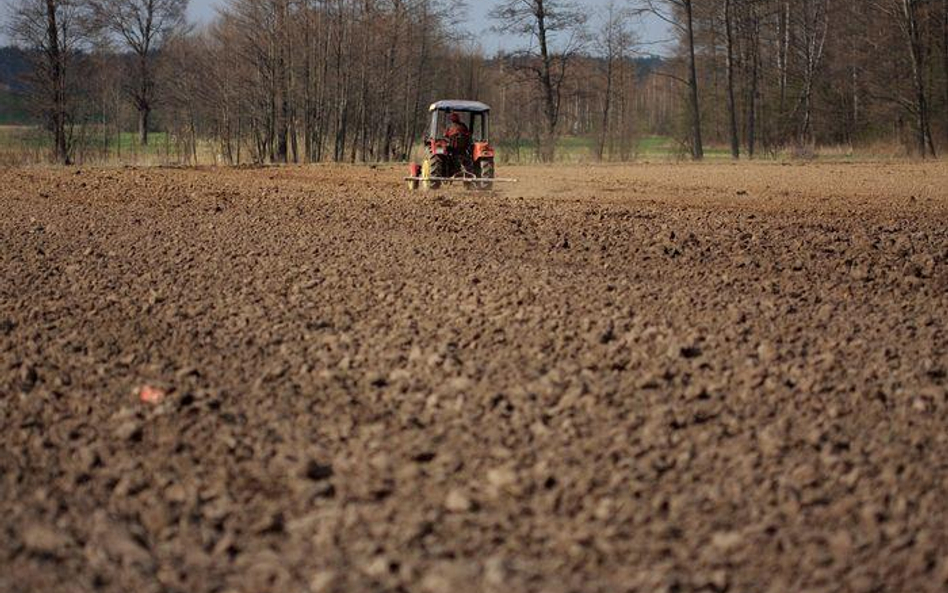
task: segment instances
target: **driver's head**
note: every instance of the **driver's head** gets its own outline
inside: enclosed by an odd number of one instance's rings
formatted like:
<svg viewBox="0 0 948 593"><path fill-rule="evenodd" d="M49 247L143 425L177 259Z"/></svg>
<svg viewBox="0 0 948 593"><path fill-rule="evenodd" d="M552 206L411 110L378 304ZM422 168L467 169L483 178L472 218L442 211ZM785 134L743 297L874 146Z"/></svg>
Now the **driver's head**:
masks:
<svg viewBox="0 0 948 593"><path fill-rule="evenodd" d="M460 117L457 113L453 112L449 115L449 120L453 123L457 124L461 121Z"/></svg>

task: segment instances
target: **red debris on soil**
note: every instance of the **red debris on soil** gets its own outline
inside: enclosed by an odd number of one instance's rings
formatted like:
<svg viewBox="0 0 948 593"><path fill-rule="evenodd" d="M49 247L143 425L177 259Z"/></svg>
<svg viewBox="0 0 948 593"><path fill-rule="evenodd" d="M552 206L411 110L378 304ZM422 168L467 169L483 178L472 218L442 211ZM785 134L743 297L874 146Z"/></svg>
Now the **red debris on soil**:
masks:
<svg viewBox="0 0 948 593"><path fill-rule="evenodd" d="M158 404L162 402L167 395L164 390L147 385L143 385L139 390L139 397L141 402L149 404Z"/></svg>

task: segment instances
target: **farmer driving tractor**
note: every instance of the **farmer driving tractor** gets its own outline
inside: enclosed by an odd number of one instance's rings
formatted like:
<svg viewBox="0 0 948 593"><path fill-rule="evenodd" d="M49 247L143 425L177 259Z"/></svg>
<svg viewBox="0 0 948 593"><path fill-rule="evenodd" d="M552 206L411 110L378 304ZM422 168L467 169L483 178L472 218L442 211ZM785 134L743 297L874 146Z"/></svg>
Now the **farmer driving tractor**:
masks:
<svg viewBox="0 0 948 593"><path fill-rule="evenodd" d="M450 124L446 130L445 135L454 154L455 158L461 159L463 165L467 168L468 160L466 157L471 143L471 132L467 125L462 122L460 115L456 112L452 112L449 117Z"/></svg>
<svg viewBox="0 0 948 593"><path fill-rule="evenodd" d="M445 132L445 136L448 142L451 157L455 159L461 170L472 173L473 163L470 152L472 136L471 132L467 125L462 121L460 116L456 111L449 114L449 120L450 124Z"/></svg>
<svg viewBox="0 0 948 593"><path fill-rule="evenodd" d="M456 112L452 112L449 117L451 123L445 134L448 139L453 139L457 138L470 137L470 131L466 125L461 120L460 116Z"/></svg>

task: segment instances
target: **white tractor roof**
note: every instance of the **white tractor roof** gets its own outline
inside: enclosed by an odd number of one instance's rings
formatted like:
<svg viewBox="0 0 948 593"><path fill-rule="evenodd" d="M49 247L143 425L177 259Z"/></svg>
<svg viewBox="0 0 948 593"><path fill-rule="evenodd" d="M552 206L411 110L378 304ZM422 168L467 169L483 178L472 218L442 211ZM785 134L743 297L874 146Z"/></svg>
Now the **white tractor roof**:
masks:
<svg viewBox="0 0 948 593"><path fill-rule="evenodd" d="M429 107L429 111L443 110L446 111L473 112L477 113L490 111L490 107L482 102L461 100L442 100L434 103Z"/></svg>

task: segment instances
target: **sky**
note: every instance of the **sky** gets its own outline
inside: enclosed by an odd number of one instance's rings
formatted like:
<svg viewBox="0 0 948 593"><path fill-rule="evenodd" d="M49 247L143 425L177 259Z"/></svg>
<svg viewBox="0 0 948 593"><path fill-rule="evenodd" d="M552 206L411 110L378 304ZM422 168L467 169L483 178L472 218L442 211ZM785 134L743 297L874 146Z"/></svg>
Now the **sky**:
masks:
<svg viewBox="0 0 948 593"><path fill-rule="evenodd" d="M497 4L499 0L467 0L468 21L466 28L482 40L483 49L489 55L500 49L515 49L522 40L501 35L489 30L493 24L488 16L489 11ZM661 45L657 43L669 36L661 22L652 19L637 23L635 29L641 41L646 43L642 50L646 53L661 53ZM218 6L222 5L225 0L190 0L189 9L189 16L193 23L205 23L212 19ZM602 9L607 6L610 0L577 0L578 4L589 8L591 12ZM617 7L629 0L615 0Z"/></svg>
<svg viewBox="0 0 948 593"><path fill-rule="evenodd" d="M476 34L481 39L484 51L490 56L500 49L514 50L522 40L498 34L490 30L493 24L488 17L489 11L497 4L499 0L467 0L468 21L466 27L472 33ZM660 23L653 19L636 24L636 31L640 40L647 43L642 49L644 53L661 53L661 45L657 43L666 38L669 34ZM188 11L189 21L200 25L207 23L214 17L217 7L223 5L224 0L190 0ZM576 0L579 4L588 7L591 12L603 9L611 0ZM0 0L0 15L6 17L7 0ZM5 45L8 41L4 31L0 27L0 45ZM616 0L616 5L622 5L625 0Z"/></svg>

